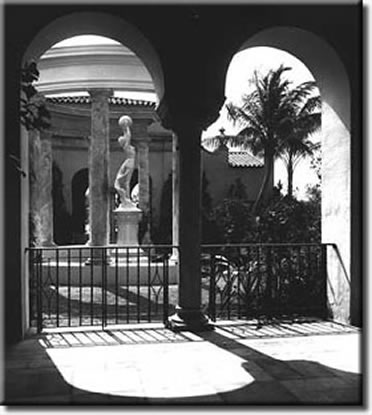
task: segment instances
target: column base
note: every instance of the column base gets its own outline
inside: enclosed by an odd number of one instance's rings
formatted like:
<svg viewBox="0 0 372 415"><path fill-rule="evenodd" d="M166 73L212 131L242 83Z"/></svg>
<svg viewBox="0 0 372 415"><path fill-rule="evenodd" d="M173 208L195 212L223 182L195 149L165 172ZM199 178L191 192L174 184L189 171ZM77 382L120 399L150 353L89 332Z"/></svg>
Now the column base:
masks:
<svg viewBox="0 0 372 415"><path fill-rule="evenodd" d="M102 258L96 258L92 257L94 258L89 258L85 261L85 265L110 265L112 262L111 258L107 257L104 261Z"/></svg>
<svg viewBox="0 0 372 415"><path fill-rule="evenodd" d="M175 314L169 317L166 323L166 327L173 331L192 331L196 332L209 331L214 329L214 326L206 315L203 314L200 310L192 309L183 309L177 305Z"/></svg>
<svg viewBox="0 0 372 415"><path fill-rule="evenodd" d="M95 252L95 249L91 249L90 255L86 261L85 260L85 265L98 265L100 266L105 265L109 265L113 262L107 250L104 256L102 256L102 251L98 249Z"/></svg>

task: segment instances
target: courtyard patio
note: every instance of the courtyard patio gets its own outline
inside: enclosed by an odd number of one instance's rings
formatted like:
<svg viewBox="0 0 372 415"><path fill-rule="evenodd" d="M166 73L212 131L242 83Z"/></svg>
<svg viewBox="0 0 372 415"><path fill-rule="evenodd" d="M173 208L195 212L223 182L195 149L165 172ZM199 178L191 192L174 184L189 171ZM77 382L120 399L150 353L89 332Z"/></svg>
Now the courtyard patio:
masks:
<svg viewBox="0 0 372 415"><path fill-rule="evenodd" d="M31 336L6 351L5 374L6 405L102 404L137 405L179 404L228 405L239 404L260 405L362 405L362 390L360 330L354 327L316 319L299 319L290 321L270 321L258 324L255 320L218 321L213 331L195 332L188 331L174 332L157 323L116 326L105 330L90 328L49 330L42 334Z"/></svg>

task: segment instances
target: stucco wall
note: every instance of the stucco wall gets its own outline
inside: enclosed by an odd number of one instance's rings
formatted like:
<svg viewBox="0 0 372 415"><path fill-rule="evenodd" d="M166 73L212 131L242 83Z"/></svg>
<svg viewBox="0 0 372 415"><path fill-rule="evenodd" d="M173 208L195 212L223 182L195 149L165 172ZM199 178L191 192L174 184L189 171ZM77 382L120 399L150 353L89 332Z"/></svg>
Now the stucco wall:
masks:
<svg viewBox="0 0 372 415"><path fill-rule="evenodd" d="M339 321L350 322L350 252L351 230L350 196L350 133L337 115L327 103L323 103L322 153L322 242L335 244L335 247L327 247L328 293L328 299L333 318Z"/></svg>
<svg viewBox="0 0 372 415"><path fill-rule="evenodd" d="M260 167L233 167L229 166L227 161L228 157L227 149L222 149L211 153L205 150L202 151L202 165L208 181L208 190L211 197L213 206L215 206L228 196L228 192L232 184L239 178L245 186L246 194L249 201L254 201L261 185L264 172L264 168Z"/></svg>

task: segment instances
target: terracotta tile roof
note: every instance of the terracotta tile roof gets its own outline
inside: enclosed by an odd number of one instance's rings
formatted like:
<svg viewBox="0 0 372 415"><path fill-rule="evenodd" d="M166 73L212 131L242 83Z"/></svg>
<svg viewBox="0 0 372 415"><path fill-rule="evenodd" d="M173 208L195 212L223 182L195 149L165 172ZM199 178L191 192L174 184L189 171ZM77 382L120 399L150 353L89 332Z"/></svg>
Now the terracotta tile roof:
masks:
<svg viewBox="0 0 372 415"><path fill-rule="evenodd" d="M92 99L88 96L61 96L59 97L48 97L47 100L48 102L58 104L90 104ZM155 102L151 101L131 99L119 97L110 97L110 104L117 105L141 106L151 107L155 107Z"/></svg>
<svg viewBox="0 0 372 415"><path fill-rule="evenodd" d="M229 151L228 154L228 164L232 167L263 167L264 163L260 160L251 154L247 151Z"/></svg>

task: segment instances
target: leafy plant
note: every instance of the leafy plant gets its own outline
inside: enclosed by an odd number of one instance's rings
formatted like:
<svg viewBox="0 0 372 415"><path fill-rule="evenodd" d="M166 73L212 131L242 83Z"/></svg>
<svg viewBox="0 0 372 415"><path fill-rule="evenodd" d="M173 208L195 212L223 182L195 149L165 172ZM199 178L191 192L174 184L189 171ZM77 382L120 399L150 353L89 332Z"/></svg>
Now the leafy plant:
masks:
<svg viewBox="0 0 372 415"><path fill-rule="evenodd" d="M45 98L37 90L34 85L34 82L38 81L40 74L34 61L25 64L21 71L21 87L20 110L20 120L22 125L28 130L36 129L37 130L42 130L50 127L50 114L47 108Z"/></svg>

